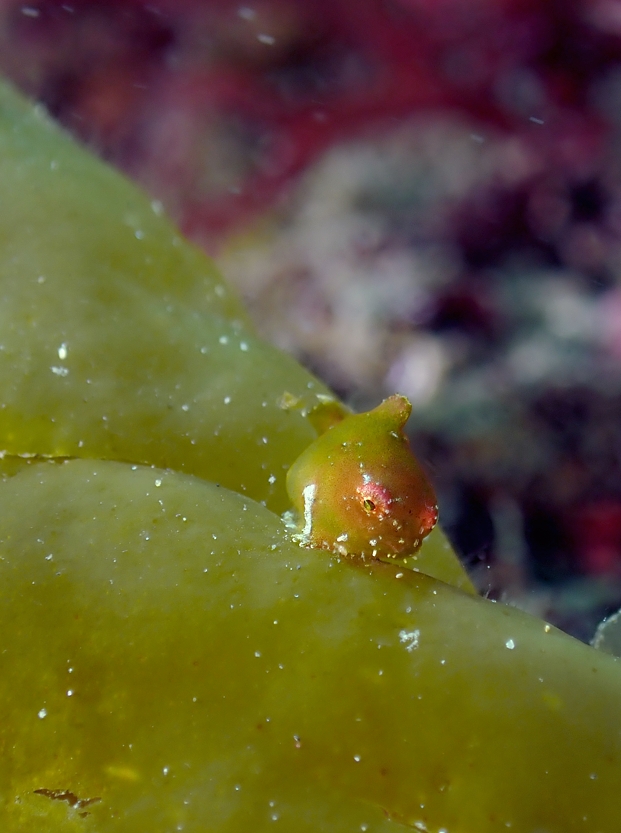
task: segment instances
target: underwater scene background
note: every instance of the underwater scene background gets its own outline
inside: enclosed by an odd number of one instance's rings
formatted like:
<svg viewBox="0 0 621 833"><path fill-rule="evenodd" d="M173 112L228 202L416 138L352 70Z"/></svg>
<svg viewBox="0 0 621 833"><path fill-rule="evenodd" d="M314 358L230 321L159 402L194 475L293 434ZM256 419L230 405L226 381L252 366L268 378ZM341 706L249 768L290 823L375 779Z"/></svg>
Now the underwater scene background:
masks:
<svg viewBox="0 0 621 833"><path fill-rule="evenodd" d="M366 410L394 391L413 401L412 442L438 490L441 522L483 591L536 613L585 640L603 616L621 606L621 174L619 147L621 116L621 12L614 0L365 0L263 0L245 3L220 0L5 3L0 3L0 70L97 152L139 182L192 239L208 250L243 297L261 334L296 356L356 409Z"/></svg>

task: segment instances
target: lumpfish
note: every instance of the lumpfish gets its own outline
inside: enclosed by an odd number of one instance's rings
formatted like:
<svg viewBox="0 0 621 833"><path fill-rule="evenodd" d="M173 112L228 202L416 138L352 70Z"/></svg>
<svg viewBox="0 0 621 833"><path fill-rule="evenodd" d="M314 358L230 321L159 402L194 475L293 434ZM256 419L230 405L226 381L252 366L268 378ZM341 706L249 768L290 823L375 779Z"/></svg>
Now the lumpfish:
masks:
<svg viewBox="0 0 621 833"><path fill-rule="evenodd" d="M408 555L416 551L437 522L438 510L435 493L425 473L413 454L403 430L411 412L411 403L403 396L394 394L368 413L345 415L316 439L292 465L287 476L287 492L300 517L299 542L307 546L327 549L340 554L380 557Z"/></svg>

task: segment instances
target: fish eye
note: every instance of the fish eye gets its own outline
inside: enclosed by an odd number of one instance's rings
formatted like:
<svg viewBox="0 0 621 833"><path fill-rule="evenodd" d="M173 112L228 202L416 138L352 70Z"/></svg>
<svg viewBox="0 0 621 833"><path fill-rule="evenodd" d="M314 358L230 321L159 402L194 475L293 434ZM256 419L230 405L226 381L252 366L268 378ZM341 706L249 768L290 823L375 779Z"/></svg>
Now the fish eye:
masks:
<svg viewBox="0 0 621 833"><path fill-rule="evenodd" d="M376 508L376 503L368 497L363 499L362 504L365 511L369 513L374 512Z"/></svg>

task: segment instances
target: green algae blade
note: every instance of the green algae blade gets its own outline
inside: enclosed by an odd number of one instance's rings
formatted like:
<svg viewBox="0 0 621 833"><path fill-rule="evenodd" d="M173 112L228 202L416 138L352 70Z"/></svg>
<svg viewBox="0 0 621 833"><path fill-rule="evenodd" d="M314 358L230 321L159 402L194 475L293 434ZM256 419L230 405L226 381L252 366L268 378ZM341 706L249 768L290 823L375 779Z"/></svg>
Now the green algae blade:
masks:
<svg viewBox="0 0 621 833"><path fill-rule="evenodd" d="M456 833L617 831L621 808L621 668L617 661L518 611L468 595L421 574L376 562L365 565L292 545L278 517L251 500L191 476L120 463L78 460L29 464L0 481L0 583L3 589L0 610L0 828L4 831L143 833L147 830L223 833L282 830L288 833L413 830Z"/></svg>
<svg viewBox="0 0 621 833"><path fill-rule="evenodd" d="M289 412L279 404L286 391L311 407L318 393L329 396L325 388L290 358L256 338L241 308L207 257L188 243L133 185L77 145L6 85L0 85L0 176L3 188L0 216L0 451L15 455L76 456L151 463L192 473L244 492L280 511L287 507L283 476L290 463L317 435L301 411Z"/></svg>
<svg viewBox="0 0 621 833"><path fill-rule="evenodd" d="M335 401L327 389L289 357L256 338L241 307L206 256L188 243L135 186L76 144L49 121L42 110L26 102L7 85L0 83L0 173L4 192L0 206L0 454L111 459L152 464L194 474L255 498L279 513L288 507L284 477L291 464L317 436L308 414L314 406ZM468 582L453 553L438 552L430 558L420 553L426 569L442 580Z"/></svg>
<svg viewBox="0 0 621 833"><path fill-rule="evenodd" d="M416 553L403 557L379 557L382 562L398 565L397 566L425 574L451 585L467 593L476 594L476 589L440 526L436 526L422 543L421 547Z"/></svg>

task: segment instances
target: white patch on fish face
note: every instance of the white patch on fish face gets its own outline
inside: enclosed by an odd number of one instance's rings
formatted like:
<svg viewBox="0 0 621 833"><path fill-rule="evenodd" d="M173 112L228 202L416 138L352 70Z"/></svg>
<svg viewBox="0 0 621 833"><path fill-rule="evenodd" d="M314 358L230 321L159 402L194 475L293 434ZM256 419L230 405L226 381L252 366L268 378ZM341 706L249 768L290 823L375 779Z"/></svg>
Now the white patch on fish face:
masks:
<svg viewBox="0 0 621 833"><path fill-rule="evenodd" d="M312 531L312 514L316 491L316 486L313 482L303 488L304 510L304 527L302 531L302 536L307 539L309 539Z"/></svg>

